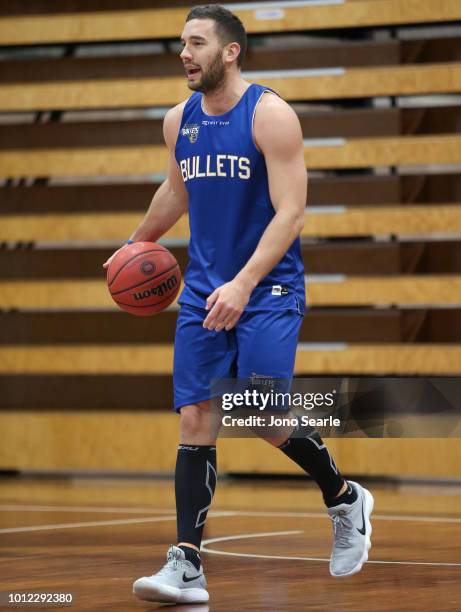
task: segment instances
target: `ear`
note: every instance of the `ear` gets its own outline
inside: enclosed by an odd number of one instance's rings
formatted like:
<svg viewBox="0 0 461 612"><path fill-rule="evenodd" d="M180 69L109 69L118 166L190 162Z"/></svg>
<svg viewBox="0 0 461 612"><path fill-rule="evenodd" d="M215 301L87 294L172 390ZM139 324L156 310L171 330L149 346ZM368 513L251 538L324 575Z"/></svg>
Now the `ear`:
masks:
<svg viewBox="0 0 461 612"><path fill-rule="evenodd" d="M232 42L227 45L224 50L224 59L225 63L230 64L236 62L241 49L240 45L236 42Z"/></svg>

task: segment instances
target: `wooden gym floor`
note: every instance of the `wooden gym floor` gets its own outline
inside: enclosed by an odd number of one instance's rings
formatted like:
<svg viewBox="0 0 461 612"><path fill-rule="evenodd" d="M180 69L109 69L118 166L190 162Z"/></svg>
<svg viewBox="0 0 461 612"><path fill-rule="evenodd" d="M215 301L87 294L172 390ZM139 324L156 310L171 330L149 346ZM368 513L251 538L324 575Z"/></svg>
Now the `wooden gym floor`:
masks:
<svg viewBox="0 0 461 612"><path fill-rule="evenodd" d="M331 528L317 491L312 484L298 481L239 481L224 479L220 481L206 529L204 561L211 599L209 605L175 606L174 610L215 611L257 610L373 611L390 610L446 611L461 610L461 486L421 485L369 485L375 496L374 532L370 561L359 575L339 581L329 577L327 560L330 554ZM175 540L173 483L169 480L29 479L0 479L0 589L3 599L8 592L51 592L74 593L73 610L155 610L159 605L137 601L130 592L133 579L157 570L163 562L167 547Z"/></svg>

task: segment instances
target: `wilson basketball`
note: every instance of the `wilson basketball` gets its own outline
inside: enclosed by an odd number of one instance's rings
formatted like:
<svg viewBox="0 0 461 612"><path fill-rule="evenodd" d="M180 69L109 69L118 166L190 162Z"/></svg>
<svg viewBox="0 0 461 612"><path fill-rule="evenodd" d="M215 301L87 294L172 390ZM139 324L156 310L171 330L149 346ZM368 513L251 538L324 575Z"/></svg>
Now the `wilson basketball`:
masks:
<svg viewBox="0 0 461 612"><path fill-rule="evenodd" d="M120 308L132 314L140 316L149 316L164 310L173 302L178 293L180 286L181 274L179 266L175 258L169 250L159 244L151 242L136 242L128 245L115 255L109 266L107 272L107 281L110 294Z"/></svg>

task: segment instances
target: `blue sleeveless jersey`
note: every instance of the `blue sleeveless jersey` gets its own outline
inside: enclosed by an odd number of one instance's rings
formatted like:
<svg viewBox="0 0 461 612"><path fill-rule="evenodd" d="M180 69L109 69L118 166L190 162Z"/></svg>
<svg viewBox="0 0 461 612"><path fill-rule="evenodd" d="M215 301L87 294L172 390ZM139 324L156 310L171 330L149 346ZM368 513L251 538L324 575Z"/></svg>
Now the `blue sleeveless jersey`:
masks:
<svg viewBox="0 0 461 612"><path fill-rule="evenodd" d="M185 275L185 287L178 302L204 308L207 297L219 286L233 279L245 265L254 252L263 233L275 214L270 198L267 171L264 157L256 147L253 138L253 122L256 106L267 88L253 84L245 92L237 104L223 115L213 116L205 114L202 109L202 94L197 92L190 97L185 106L176 145L175 155L189 196L189 218L190 228L189 263ZM269 310L292 309L304 314L305 302L304 270L299 237L293 243L280 261L253 291L245 310Z"/></svg>

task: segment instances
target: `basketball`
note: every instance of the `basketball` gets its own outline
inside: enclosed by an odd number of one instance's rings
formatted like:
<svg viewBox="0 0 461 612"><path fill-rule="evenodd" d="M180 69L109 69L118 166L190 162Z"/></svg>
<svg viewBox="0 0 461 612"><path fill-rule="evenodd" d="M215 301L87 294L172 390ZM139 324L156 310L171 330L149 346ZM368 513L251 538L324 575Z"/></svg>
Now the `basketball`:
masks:
<svg viewBox="0 0 461 612"><path fill-rule="evenodd" d="M164 310L174 301L180 288L181 274L178 263L170 251L157 243L149 242L136 242L128 245L117 253L109 265L107 272L107 282L110 293L113 299L120 308L132 314L140 316L149 316Z"/></svg>

